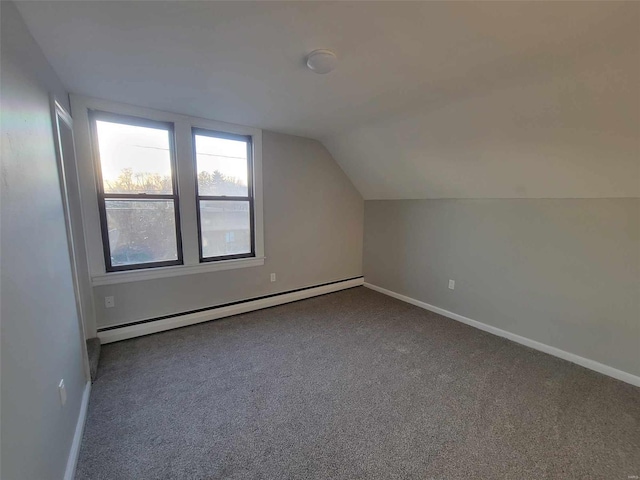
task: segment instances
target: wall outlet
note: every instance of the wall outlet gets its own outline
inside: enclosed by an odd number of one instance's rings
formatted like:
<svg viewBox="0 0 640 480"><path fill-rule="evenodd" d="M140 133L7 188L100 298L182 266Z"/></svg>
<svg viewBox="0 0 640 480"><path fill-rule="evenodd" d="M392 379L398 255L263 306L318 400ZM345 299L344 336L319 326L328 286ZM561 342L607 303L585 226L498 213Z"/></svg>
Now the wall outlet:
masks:
<svg viewBox="0 0 640 480"><path fill-rule="evenodd" d="M271 273L270 276L270 280L271 282L275 282L276 280L276 273Z"/></svg>
<svg viewBox="0 0 640 480"><path fill-rule="evenodd" d="M67 397L66 388L64 383L64 379L61 379L59 383L58 388L60 400L61 405L64 406L66 402Z"/></svg>
<svg viewBox="0 0 640 480"><path fill-rule="evenodd" d="M106 296L104 300L105 302L105 307L108 308L112 308L116 305L115 304L114 296Z"/></svg>
<svg viewBox="0 0 640 480"><path fill-rule="evenodd" d="M455 288L455 281L453 280L449 280L448 287L449 289L454 290Z"/></svg>

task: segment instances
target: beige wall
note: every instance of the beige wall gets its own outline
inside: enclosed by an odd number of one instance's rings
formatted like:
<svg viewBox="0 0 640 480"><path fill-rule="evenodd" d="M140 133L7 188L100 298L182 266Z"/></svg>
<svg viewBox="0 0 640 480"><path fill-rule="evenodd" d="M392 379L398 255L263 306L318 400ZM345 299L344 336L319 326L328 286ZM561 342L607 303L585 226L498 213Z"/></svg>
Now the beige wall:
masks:
<svg viewBox="0 0 640 480"><path fill-rule="evenodd" d="M362 270L363 199L322 144L314 140L264 131L263 136L263 170L265 262L264 266L98 287L94 288L98 328L110 325L173 314L278 292L359 276ZM104 309L104 296L115 295L116 308ZM277 274L277 281L271 284L269 276L272 272Z"/></svg>
<svg viewBox="0 0 640 480"><path fill-rule="evenodd" d="M59 183L48 94L52 91L64 105L68 102L66 92L26 28L13 3L2 1L1 6L1 156L2 170L1 203L1 420L1 479L6 480L39 479L61 479L64 474L78 418L83 391L86 383L82 354L82 336L76 309L62 202ZM57 386L60 379L64 379L67 392L67 404L61 407Z"/></svg>
<svg viewBox="0 0 640 480"><path fill-rule="evenodd" d="M470 318L636 375L640 375L640 199L542 199L365 201L364 264L365 281ZM448 279L455 279L455 290L448 290Z"/></svg>

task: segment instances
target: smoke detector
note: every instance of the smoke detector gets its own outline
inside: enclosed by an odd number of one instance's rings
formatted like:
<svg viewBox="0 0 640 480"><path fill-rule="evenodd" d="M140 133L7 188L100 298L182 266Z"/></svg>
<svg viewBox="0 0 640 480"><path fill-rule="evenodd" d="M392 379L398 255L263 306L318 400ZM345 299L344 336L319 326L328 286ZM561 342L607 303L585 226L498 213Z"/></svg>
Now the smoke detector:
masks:
<svg viewBox="0 0 640 480"><path fill-rule="evenodd" d="M331 72L335 68L337 61L337 57L332 51L324 49L319 49L311 52L307 57L307 67L318 74L325 74Z"/></svg>

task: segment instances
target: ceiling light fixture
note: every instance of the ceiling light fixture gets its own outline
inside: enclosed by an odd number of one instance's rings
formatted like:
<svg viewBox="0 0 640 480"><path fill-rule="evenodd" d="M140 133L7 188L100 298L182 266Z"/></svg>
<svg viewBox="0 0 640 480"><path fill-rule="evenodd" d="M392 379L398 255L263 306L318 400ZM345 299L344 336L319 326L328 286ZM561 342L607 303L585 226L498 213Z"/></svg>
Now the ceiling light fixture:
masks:
<svg viewBox="0 0 640 480"><path fill-rule="evenodd" d="M329 50L323 49L319 49L311 52L307 57L307 67L318 74L325 74L331 72L336 67L337 58L335 54Z"/></svg>

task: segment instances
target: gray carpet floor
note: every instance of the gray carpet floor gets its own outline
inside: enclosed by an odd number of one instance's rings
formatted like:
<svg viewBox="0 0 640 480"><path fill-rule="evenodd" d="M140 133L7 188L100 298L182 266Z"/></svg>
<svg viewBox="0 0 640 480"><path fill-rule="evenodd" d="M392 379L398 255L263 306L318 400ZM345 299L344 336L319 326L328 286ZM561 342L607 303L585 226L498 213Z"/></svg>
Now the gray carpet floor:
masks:
<svg viewBox="0 0 640 480"><path fill-rule="evenodd" d="M640 474L640 389L361 287L243 315L103 346L99 375L92 389L88 416L77 472L77 479L571 479L627 479Z"/></svg>

